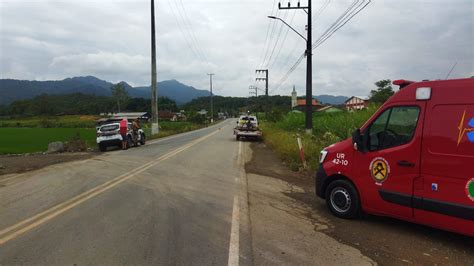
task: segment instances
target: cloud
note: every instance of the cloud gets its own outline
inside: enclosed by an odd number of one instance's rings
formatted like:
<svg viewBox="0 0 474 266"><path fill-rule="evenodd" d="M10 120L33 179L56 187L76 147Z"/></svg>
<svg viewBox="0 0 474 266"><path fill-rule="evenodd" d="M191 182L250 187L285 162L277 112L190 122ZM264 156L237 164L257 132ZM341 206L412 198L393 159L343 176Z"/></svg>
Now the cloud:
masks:
<svg viewBox="0 0 474 266"><path fill-rule="evenodd" d="M271 0L244 0L240 1L220 0L156 0L156 20L158 80L175 79L198 88L207 89L209 85L208 73L215 73L214 82L216 93L223 95L248 96L248 85L255 85L255 68L269 68L271 94L289 94L294 83L300 95L305 93L305 62L304 60L279 89L275 89L279 81L304 51L306 45L302 39L279 22L266 18L271 14L283 18L301 33L305 33L305 17L302 11L278 11ZM113 82L124 80L135 85L150 85L150 5L148 0L134 1L28 0L3 0L0 4L0 77L24 79L59 79L80 75L93 75ZM375 1L313 52L313 82L314 94L367 95L376 80L405 78L415 80L444 78L453 64L458 62L450 78L474 76L474 3L470 0L434 1L416 0ZM353 1L331 1L320 16L314 18L313 40L317 39ZM315 15L325 1L313 1ZM263 88L262 82L256 84Z"/></svg>

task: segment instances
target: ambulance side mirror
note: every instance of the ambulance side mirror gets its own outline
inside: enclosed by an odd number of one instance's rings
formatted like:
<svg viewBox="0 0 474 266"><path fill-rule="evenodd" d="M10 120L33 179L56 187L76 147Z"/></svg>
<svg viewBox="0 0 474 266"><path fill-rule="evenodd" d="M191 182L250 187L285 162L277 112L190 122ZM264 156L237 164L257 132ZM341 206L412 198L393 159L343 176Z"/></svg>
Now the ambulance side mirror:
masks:
<svg viewBox="0 0 474 266"><path fill-rule="evenodd" d="M352 134L352 141L354 149L359 151L364 152L365 148L364 150L363 143L363 138L360 130L358 127Z"/></svg>

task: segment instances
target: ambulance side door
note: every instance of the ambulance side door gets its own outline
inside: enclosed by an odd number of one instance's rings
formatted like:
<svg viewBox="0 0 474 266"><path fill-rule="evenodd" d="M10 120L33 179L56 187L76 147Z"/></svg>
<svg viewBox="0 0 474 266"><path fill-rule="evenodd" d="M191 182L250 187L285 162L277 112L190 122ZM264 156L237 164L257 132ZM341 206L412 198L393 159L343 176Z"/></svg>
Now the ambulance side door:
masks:
<svg viewBox="0 0 474 266"><path fill-rule="evenodd" d="M366 204L365 209L370 212L409 220L413 218L412 200L413 194L413 187L415 180L420 178L420 160L423 126L423 119L425 102L404 102L403 105L389 105L364 130L365 145L367 150L363 152L356 152L354 172L359 180L361 196Z"/></svg>

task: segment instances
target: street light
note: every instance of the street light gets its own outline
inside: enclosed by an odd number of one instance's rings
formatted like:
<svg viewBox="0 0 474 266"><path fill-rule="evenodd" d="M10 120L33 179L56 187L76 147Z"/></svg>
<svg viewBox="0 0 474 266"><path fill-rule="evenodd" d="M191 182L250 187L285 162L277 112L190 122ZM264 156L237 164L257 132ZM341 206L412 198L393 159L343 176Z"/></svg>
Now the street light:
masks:
<svg viewBox="0 0 474 266"><path fill-rule="evenodd" d="M278 17L272 16L268 16L268 18L273 19L280 20L282 22L297 34L306 41L307 41L307 39L292 27L282 19Z"/></svg>
<svg viewBox="0 0 474 266"><path fill-rule="evenodd" d="M291 7L289 2L287 7L282 7L279 3L279 9L303 9L307 14L308 21L307 24L307 39L282 19L275 16L268 16L268 18L273 19L279 20L300 36L306 43L306 55L307 59L306 76L306 99L305 122L305 128L307 134L312 134L313 125L312 116L312 79L312 34L311 7L311 0L308 0L308 6L304 7L300 6L299 1L297 7Z"/></svg>

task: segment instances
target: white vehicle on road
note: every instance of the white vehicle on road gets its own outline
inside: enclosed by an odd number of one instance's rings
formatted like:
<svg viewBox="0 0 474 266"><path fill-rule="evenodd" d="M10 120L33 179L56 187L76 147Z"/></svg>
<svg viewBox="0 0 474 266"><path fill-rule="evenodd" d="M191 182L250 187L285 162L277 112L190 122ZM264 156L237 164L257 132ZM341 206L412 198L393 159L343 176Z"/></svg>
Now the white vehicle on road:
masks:
<svg viewBox="0 0 474 266"><path fill-rule="evenodd" d="M120 133L120 122L113 122L107 123L102 125L97 128L97 136L96 141L98 145L100 151L106 151L109 146L116 146L120 148L122 147L122 143L123 139ZM128 122L127 143L127 148L134 146L138 146L138 144L145 145L146 137L144 132L142 129L138 129L137 134L135 135L132 128L132 124Z"/></svg>
<svg viewBox="0 0 474 266"><path fill-rule="evenodd" d="M259 127L258 125L258 121L256 116L244 115L242 115L237 122L237 126L234 129L234 135L236 136L236 140L240 140L242 137L247 138L260 139L262 136L262 132Z"/></svg>

